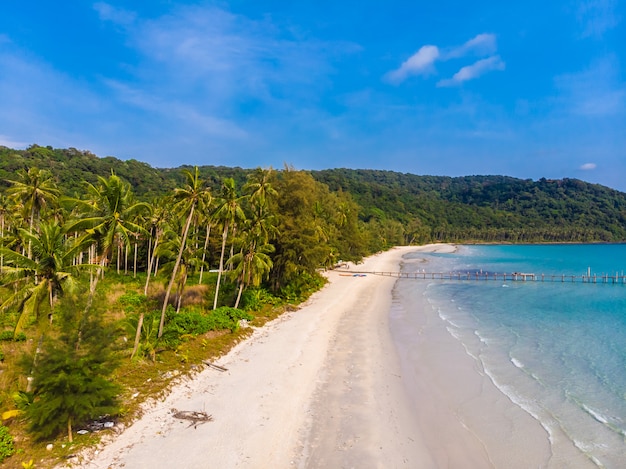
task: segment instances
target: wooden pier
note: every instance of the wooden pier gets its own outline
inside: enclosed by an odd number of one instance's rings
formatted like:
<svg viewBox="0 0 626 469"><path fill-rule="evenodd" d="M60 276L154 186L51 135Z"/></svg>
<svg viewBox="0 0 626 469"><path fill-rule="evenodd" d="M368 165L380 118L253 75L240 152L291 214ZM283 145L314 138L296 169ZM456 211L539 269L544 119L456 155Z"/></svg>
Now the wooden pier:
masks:
<svg viewBox="0 0 626 469"><path fill-rule="evenodd" d="M543 274L516 272L512 273L476 272L394 272L371 271L346 271L345 274L354 274L354 276L362 276L367 274L393 277L405 279L430 280L480 281L523 282L547 282L597 284L617 284L626 285L626 275L621 274L581 275L553 274Z"/></svg>

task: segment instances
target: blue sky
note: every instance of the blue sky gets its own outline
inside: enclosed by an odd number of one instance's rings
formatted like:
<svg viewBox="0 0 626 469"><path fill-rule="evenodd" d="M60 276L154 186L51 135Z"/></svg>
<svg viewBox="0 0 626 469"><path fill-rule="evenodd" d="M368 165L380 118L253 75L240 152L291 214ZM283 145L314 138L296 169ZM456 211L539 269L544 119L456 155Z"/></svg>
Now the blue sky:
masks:
<svg viewBox="0 0 626 469"><path fill-rule="evenodd" d="M455 176L497 173L522 178L578 178L626 191L626 7L617 0L495 2L334 0L201 2L197 1L56 2L26 1L0 3L0 145L22 149L33 143L61 148L73 147L106 156L144 161L155 167L175 167L183 164L240 166L246 168L291 165L298 169L351 168L385 169L416 174Z"/></svg>

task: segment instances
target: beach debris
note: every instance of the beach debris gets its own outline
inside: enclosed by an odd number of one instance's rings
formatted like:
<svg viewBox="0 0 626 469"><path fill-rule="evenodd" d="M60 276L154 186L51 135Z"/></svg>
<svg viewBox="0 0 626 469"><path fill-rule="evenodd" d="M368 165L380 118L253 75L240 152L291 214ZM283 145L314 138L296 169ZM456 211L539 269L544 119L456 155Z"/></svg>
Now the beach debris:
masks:
<svg viewBox="0 0 626 469"><path fill-rule="evenodd" d="M196 427L197 429L197 425L213 420L213 417L205 412L201 411L180 411L176 409L172 409L173 417L178 419L190 421L189 427L193 426L195 430Z"/></svg>
<svg viewBox="0 0 626 469"><path fill-rule="evenodd" d="M222 372L228 371L228 369L224 367L220 366L206 360L203 360L203 363L207 366L215 369Z"/></svg>

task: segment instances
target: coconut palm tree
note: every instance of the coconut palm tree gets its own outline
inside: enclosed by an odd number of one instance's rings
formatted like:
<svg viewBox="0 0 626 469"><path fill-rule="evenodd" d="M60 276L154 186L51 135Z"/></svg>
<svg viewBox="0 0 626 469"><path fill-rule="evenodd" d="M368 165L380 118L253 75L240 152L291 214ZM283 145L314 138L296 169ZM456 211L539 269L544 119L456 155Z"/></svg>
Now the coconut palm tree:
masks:
<svg viewBox="0 0 626 469"><path fill-rule="evenodd" d="M164 327L165 315L171 292L182 258L194 213L196 209L200 208L209 207L211 198L210 192L205 183L201 180L198 167L196 166L193 172L189 171L185 171L186 185L182 188L176 188L174 192L175 210L179 213L187 215L181 234L181 240L178 255L174 265L169 283L166 290L162 308L158 337L162 336Z"/></svg>
<svg viewBox="0 0 626 469"><path fill-rule="evenodd" d="M241 203L244 198L237 195L234 179L228 177L223 181L220 199L214 215L217 221L221 223L223 227L222 238L222 242L219 267L215 293L213 309L217 309L217 305L221 279L224 267L224 256L227 238L228 238L229 229L245 219L245 215Z"/></svg>
<svg viewBox="0 0 626 469"><path fill-rule="evenodd" d="M247 183L243 186L244 193L248 194L251 200L260 205L265 205L279 195L272 185L273 172L273 168L266 169L256 168L248 177Z"/></svg>
<svg viewBox="0 0 626 469"><path fill-rule="evenodd" d="M33 233L35 222L45 208L55 204L60 194L51 172L47 170L39 170L36 166L27 170L19 170L17 173L18 179L7 181L12 185L7 190L7 195L12 198L23 208L25 219L28 215L29 232ZM28 251L28 255L30 258L31 249L29 244Z"/></svg>
<svg viewBox="0 0 626 469"><path fill-rule="evenodd" d="M238 308L244 288L251 285L258 287L263 279L268 275L273 264L269 254L274 253L274 246L270 244L257 244L258 239L249 234L244 241L244 246L242 250L230 258L227 263L234 266L233 273L239 284L238 293L234 307Z"/></svg>
<svg viewBox="0 0 626 469"><path fill-rule="evenodd" d="M98 185L87 184L87 199L63 199L63 204L73 204L79 206L83 212L83 216L68 225L68 230L75 231L85 230L88 234L90 239L96 244L99 256L100 272L111 259L114 248L121 242L125 245L130 245L135 234L147 234L146 230L139 224L134 221L136 215L149 212L148 204L135 201L129 184L122 181L119 177L112 173L108 178L98 177Z"/></svg>
<svg viewBox="0 0 626 469"><path fill-rule="evenodd" d="M6 264L4 274L2 278L4 285L13 287L13 293L0 305L0 311L6 310L12 306L16 306L18 315L14 331L15 335L22 330L30 317L41 319L40 311L43 304L47 298L50 310L49 315L51 320L56 299L68 289L74 287L77 274L80 270L89 266L74 263L76 256L85 247L75 238L66 236L66 230L54 222L45 222L40 225L39 232L31 233L24 229L20 229L19 233L24 242L30 243L33 255L29 257L8 248L1 248Z"/></svg>
<svg viewBox="0 0 626 469"><path fill-rule="evenodd" d="M146 219L146 224L149 233L148 242L149 242L147 252L148 257L146 281L144 288L144 295L147 295L149 284L156 258L156 254L163 236L170 213L168 205L169 201L167 198L163 197L153 201L152 209L149 215Z"/></svg>

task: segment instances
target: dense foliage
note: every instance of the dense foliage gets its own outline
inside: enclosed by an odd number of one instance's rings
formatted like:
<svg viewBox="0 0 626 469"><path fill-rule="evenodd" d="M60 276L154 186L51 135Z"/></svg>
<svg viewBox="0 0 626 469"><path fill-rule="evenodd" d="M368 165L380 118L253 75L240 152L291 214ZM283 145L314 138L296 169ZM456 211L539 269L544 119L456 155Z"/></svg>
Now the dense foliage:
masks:
<svg viewBox="0 0 626 469"><path fill-rule="evenodd" d="M315 172L314 177L334 190L349 192L362 207L361 217L365 221L382 219L401 222L405 230L405 242L446 241L531 242L573 242L622 241L626 239L626 194L602 186L573 179L531 181L502 176L437 177L431 176L418 176L385 171L337 169Z"/></svg>
<svg viewBox="0 0 626 469"><path fill-rule="evenodd" d="M359 226L344 227L338 232L346 234L345 227L352 230L341 242L333 232L332 243L343 243L342 249L354 252L354 257L398 244L438 241L467 242L613 242L626 240L626 194L603 186L574 179L532 181L503 176L471 176L463 177L423 176L376 170L331 169L309 172L315 181L324 183L316 188L342 198L349 198L350 208L359 216L349 220ZM188 166L164 169L156 169L135 160L122 161L113 157L99 158L89 152L72 149L56 149L34 145L27 150L16 150L0 147L0 189L19 170L34 166L51 170L66 194L81 193L84 180L96 184L98 176L108 177L112 172L130 183L137 199L149 201L182 185ZM204 166L199 168L199 173L214 193L219 190L224 179L231 178L240 189L253 171L239 168ZM317 193L312 207L319 212L330 203ZM288 184L284 181L282 190L290 190ZM280 205L292 203L279 198ZM355 229L360 230L360 236L355 236ZM345 243L359 244L351 247Z"/></svg>

